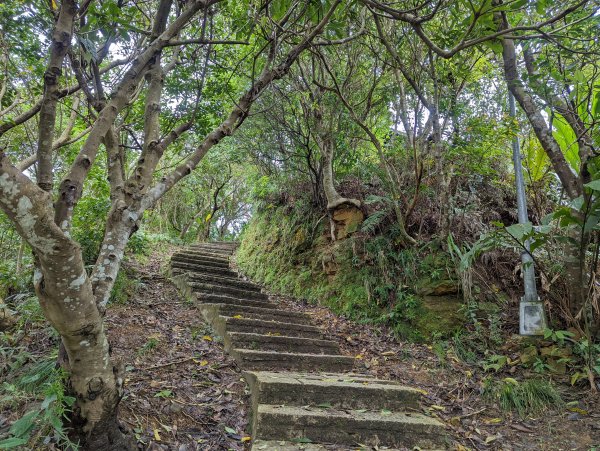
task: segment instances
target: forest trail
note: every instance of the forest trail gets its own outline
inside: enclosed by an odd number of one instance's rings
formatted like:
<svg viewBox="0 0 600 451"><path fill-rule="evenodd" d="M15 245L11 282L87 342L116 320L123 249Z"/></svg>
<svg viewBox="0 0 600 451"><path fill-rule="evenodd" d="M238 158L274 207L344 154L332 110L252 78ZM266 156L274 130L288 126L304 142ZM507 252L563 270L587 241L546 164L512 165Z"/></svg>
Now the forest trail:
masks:
<svg viewBox="0 0 600 451"><path fill-rule="evenodd" d="M237 361L251 390L253 450L315 450L366 445L377 446L381 449L423 447L430 449L444 448L446 443L443 423L419 412L420 391L397 383L354 372L354 357L341 355L337 342L325 339L323 331L313 323L309 314L282 309L281 305L271 301L258 285L242 279L229 265L236 245L231 243L195 244L174 254L171 260L171 270L174 283L183 295L196 303L205 319L223 339L226 351Z"/></svg>

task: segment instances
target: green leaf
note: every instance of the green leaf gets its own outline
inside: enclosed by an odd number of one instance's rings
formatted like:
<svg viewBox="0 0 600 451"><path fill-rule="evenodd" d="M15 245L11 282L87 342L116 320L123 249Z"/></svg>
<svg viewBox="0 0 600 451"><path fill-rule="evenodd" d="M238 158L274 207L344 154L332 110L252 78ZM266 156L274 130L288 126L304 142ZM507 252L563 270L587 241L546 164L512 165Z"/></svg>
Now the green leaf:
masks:
<svg viewBox="0 0 600 451"><path fill-rule="evenodd" d="M536 3L536 12L541 15L543 15L546 11L546 0L537 0Z"/></svg>
<svg viewBox="0 0 600 451"><path fill-rule="evenodd" d="M154 397L167 398L172 397L173 394L171 390L165 389L166 390L162 390L155 394Z"/></svg>
<svg viewBox="0 0 600 451"><path fill-rule="evenodd" d="M57 395L56 394L52 394L52 395L46 397L42 403L41 405L41 409L44 410L48 408L52 402L53 402L57 399Z"/></svg>
<svg viewBox="0 0 600 451"><path fill-rule="evenodd" d="M559 114L555 113L553 124L554 130L553 135L560 147L568 163L578 173L580 164L579 151L579 147L576 134L563 117Z"/></svg>
<svg viewBox="0 0 600 451"><path fill-rule="evenodd" d="M597 179L585 184L584 186L591 189L595 191L600 191L600 179Z"/></svg>
<svg viewBox="0 0 600 451"><path fill-rule="evenodd" d="M24 438L10 437L12 438L5 439L0 441L0 449L9 449L18 447L24 445L28 442L28 438Z"/></svg>
<svg viewBox="0 0 600 451"><path fill-rule="evenodd" d="M512 236L519 241L524 241L525 237L531 234L533 228L532 223L528 222L523 224L516 224L506 227L506 231Z"/></svg>
<svg viewBox="0 0 600 451"><path fill-rule="evenodd" d="M224 428L226 433L227 432L229 434L233 434L233 435L237 434L236 430L233 429L233 428L226 426Z"/></svg>
<svg viewBox="0 0 600 451"><path fill-rule="evenodd" d="M9 431L10 434L17 437L23 437L34 427L36 418L37 418L40 412L38 411L30 411L12 425Z"/></svg>

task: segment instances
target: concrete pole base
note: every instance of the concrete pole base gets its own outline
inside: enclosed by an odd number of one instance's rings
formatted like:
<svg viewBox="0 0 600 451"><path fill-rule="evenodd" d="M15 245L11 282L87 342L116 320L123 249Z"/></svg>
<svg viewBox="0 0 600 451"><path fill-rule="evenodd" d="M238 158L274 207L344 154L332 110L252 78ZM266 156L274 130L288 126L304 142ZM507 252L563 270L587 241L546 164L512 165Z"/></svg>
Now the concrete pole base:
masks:
<svg viewBox="0 0 600 451"><path fill-rule="evenodd" d="M547 327L543 303L540 301L532 302L521 299L520 306L520 335L534 336L543 335L544 331Z"/></svg>

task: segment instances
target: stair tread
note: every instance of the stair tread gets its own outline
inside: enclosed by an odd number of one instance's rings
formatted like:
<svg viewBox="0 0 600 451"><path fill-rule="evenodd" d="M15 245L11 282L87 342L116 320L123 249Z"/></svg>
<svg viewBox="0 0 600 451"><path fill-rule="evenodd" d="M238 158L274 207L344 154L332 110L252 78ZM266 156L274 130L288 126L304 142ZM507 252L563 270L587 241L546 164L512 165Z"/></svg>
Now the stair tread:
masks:
<svg viewBox="0 0 600 451"><path fill-rule="evenodd" d="M287 323L307 325L312 325L310 318L295 316L289 316L277 309L270 308L252 307L245 305L227 304L228 306L220 308L220 314L229 317L238 317L246 319L254 319L266 321L278 321Z"/></svg>
<svg viewBox="0 0 600 451"><path fill-rule="evenodd" d="M281 415L291 415L296 416L298 420L310 417L314 417L331 422L335 419L342 419L362 421L368 422L373 421L383 425L393 425L399 423L405 423L419 425L424 425L443 428L444 424L436 419L420 413L380 410L382 411L360 409L354 410L345 409L325 408L314 406L296 406L276 405L260 404L258 407L258 413L273 413Z"/></svg>
<svg viewBox="0 0 600 451"><path fill-rule="evenodd" d="M191 273L190 276L190 281L193 283L208 283L208 284L234 288L242 290L246 290L256 292L261 292L262 288L260 286L252 284L241 279L235 279L231 277L220 277L208 274L195 274Z"/></svg>
<svg viewBox="0 0 600 451"><path fill-rule="evenodd" d="M225 315L221 314L220 316L225 320L227 324L235 323L240 324L264 325L267 326L278 326L283 329L302 330L310 331L321 332L320 328L316 326L304 324L296 323L292 323L274 320L267 320L263 319L238 317Z"/></svg>
<svg viewBox="0 0 600 451"><path fill-rule="evenodd" d="M223 295L221 294L212 293L201 296L200 301L206 298L207 302L202 303L211 304L220 304L233 305L258 307L263 308L267 310L271 309L275 310L278 308L278 304L265 300L246 299L238 298L234 296Z"/></svg>
<svg viewBox="0 0 600 451"><path fill-rule="evenodd" d="M382 445L411 448L416 446L430 450L446 448L445 443L444 424L436 419L419 413L382 410L340 410L333 408L323 408L307 406L284 406L260 404L256 408L256 427L252 434L259 439L285 439L304 438L317 442L350 445L366 444L371 445Z"/></svg>
<svg viewBox="0 0 600 451"><path fill-rule="evenodd" d="M328 347L337 348L337 343L333 341L321 339L302 337L293 337L277 335L270 335L254 333L238 332L227 332L232 339L239 338L243 338L249 341L253 339L256 340L261 340L278 342L301 343L306 343L319 344L324 347Z"/></svg>
<svg viewBox="0 0 600 451"><path fill-rule="evenodd" d="M216 267L208 265L204 265L196 263L185 262L179 261L171 261L171 268L185 269L185 272L200 274L228 274L228 277L235 277L237 274L232 270L228 268L224 267Z"/></svg>
<svg viewBox="0 0 600 451"><path fill-rule="evenodd" d="M300 312L292 312L278 309L275 313L271 309L267 309L259 307L248 306L248 307L237 306L233 306L229 307L225 306L224 309L227 310L244 311L248 313L259 313L272 314L276 313L283 317L296 318L302 319L311 320L310 316L304 313Z"/></svg>
<svg viewBox="0 0 600 451"><path fill-rule="evenodd" d="M327 360L332 360L354 362L354 358L342 355L322 354L300 353L291 353L275 351L266 351L235 348L233 351L245 356L252 356L268 358L269 357L273 357L280 360L286 358L295 359L306 358L304 359Z"/></svg>
<svg viewBox="0 0 600 451"><path fill-rule="evenodd" d="M312 385L322 385L325 381L328 386L344 388L355 386L365 390L385 389L411 392L417 395L421 395L423 391L392 381L388 381L361 375L353 376L349 373L321 373L317 375L313 373L295 372L254 371L253 371L247 371L263 383L284 383L287 385L299 385L303 386Z"/></svg>
<svg viewBox="0 0 600 451"><path fill-rule="evenodd" d="M310 443L295 443L287 441L277 440L254 440L252 446L251 451L327 451L332 449L320 444Z"/></svg>
<svg viewBox="0 0 600 451"><path fill-rule="evenodd" d="M223 254L217 254L209 252L199 251L185 251L181 252L173 253L172 258L185 257L195 258L197 257L208 260L212 260L225 263L229 263L230 257Z"/></svg>

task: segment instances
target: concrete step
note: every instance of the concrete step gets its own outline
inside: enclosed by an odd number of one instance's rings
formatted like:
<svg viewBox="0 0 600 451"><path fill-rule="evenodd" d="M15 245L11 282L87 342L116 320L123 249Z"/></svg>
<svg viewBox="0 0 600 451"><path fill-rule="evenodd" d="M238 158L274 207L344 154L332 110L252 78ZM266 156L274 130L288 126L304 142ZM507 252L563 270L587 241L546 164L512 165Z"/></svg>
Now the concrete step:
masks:
<svg viewBox="0 0 600 451"><path fill-rule="evenodd" d="M237 277L237 273L229 268L219 267L210 266L193 263L177 261L171 261L171 268L172 273L177 274L175 273L189 272L195 274L207 274L234 278L232 277Z"/></svg>
<svg viewBox="0 0 600 451"><path fill-rule="evenodd" d="M334 341L311 338L294 337L237 332L227 332L224 339L226 349L234 349L232 348L268 351L277 351L289 353L300 353L338 355L340 354L339 346Z"/></svg>
<svg viewBox="0 0 600 451"><path fill-rule="evenodd" d="M229 286L246 290L261 292L261 287L251 282L246 281L240 278L226 277L221 277L217 275L192 273L190 275L190 281L195 282L208 283L225 286Z"/></svg>
<svg viewBox="0 0 600 451"><path fill-rule="evenodd" d="M224 304L230 304L235 305L257 307L267 309L277 309L278 305L267 300L251 299L241 299L237 297L210 292L194 291L189 282L190 275L186 272L172 275L171 279L181 295L190 302L196 303L200 306L207 304L220 306Z"/></svg>
<svg viewBox="0 0 600 451"><path fill-rule="evenodd" d="M261 319L267 321L279 321L287 323L305 324L310 325L312 321L309 315L299 312L292 312L280 309L262 308L252 306L228 305L222 305L220 312L223 316L233 316L240 315L244 318L257 319Z"/></svg>
<svg viewBox="0 0 600 451"><path fill-rule="evenodd" d="M238 332L249 333L266 334L291 337L297 337L323 339L322 331L317 327L310 325L291 323L287 323L276 321L268 321L257 319L240 318L223 316L221 315L213 321L213 327L218 331L222 332L221 336L224 336L225 332Z"/></svg>
<svg viewBox="0 0 600 451"><path fill-rule="evenodd" d="M229 261L227 260L215 259L208 257L195 256L186 254L175 254L171 257L171 261L189 263L202 265L207 266L214 266L224 268L229 268Z"/></svg>
<svg viewBox="0 0 600 451"><path fill-rule="evenodd" d="M375 446L383 445L410 449L417 447L428 449L445 449L447 445L444 434L444 425L437 420L420 414L388 411L338 410L330 408L286 406L259 404L253 417L253 435L256 439L267 440L290 440L307 439L314 442L344 445L355 445L361 444Z"/></svg>
<svg viewBox="0 0 600 451"><path fill-rule="evenodd" d="M250 307L256 307L266 309L278 309L280 305L269 301L265 301L246 299L241 299L225 295L223 295L197 292L193 294L200 305L229 305L240 306L241 308Z"/></svg>
<svg viewBox="0 0 600 451"><path fill-rule="evenodd" d="M264 404L278 405L301 406L327 404L337 409L356 409L402 411L419 409L418 402L422 394L417 390L391 381L381 380L359 375L326 373L316 374L281 372L246 371L244 376L250 387L252 395L253 405Z"/></svg>
<svg viewBox="0 0 600 451"><path fill-rule="evenodd" d="M203 250L186 248L175 253L174 255L185 255L195 257L200 257L213 258L219 260L226 260L230 262L231 254L227 253L215 252L207 250Z"/></svg>
<svg viewBox="0 0 600 451"><path fill-rule="evenodd" d="M355 360L351 357L338 355L328 355L301 353L290 353L271 351L261 351L235 348L230 350L230 354L234 357L242 369L247 370L312 371L348 371L352 369ZM286 438L285 435L277 438Z"/></svg>
<svg viewBox="0 0 600 451"><path fill-rule="evenodd" d="M239 298L240 299L249 299L265 301L268 300L268 295L264 293L255 291L251 291L243 289L239 289L234 287L221 285L217 285L209 283L193 282L188 282L193 292L199 292L226 295Z"/></svg>
<svg viewBox="0 0 600 451"><path fill-rule="evenodd" d="M252 444L251 451L331 451L331 449L319 444L307 443L296 443L279 440L253 440ZM355 451L355 449L351 450Z"/></svg>
<svg viewBox="0 0 600 451"><path fill-rule="evenodd" d="M186 247L187 248L192 249L205 250L217 252L228 252L232 253L237 249L238 245L232 246L234 245L222 244L215 244L199 243L197 244L193 244Z"/></svg>

